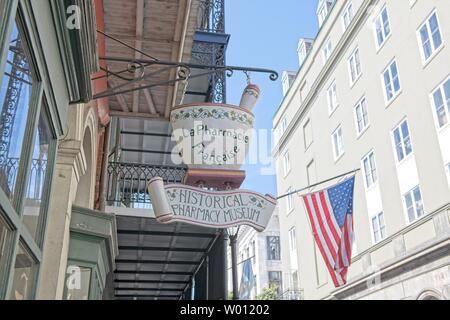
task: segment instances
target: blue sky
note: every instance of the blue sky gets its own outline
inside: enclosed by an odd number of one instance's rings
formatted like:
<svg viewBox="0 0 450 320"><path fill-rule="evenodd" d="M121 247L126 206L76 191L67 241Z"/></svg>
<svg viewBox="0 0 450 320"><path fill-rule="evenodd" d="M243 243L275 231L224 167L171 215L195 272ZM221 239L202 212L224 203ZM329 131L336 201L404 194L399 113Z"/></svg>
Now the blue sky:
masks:
<svg viewBox="0 0 450 320"><path fill-rule="evenodd" d="M252 82L260 86L262 93L257 105L253 111L256 117L256 128L272 129L272 118L282 99L281 74L283 70L298 70L298 61L297 48L298 40L303 37L313 38L317 34L318 26L316 14L317 0L226 0L226 31L231 37L227 52L227 65L267 68L279 71L280 77L276 82L270 81L267 74L251 74ZM241 168L247 172L247 178L241 188L253 190L264 194L269 193L276 195L276 180L274 175L260 175L260 165L247 165ZM238 104L243 90L246 85L245 75L241 73L235 73L232 77L227 79L227 103Z"/></svg>

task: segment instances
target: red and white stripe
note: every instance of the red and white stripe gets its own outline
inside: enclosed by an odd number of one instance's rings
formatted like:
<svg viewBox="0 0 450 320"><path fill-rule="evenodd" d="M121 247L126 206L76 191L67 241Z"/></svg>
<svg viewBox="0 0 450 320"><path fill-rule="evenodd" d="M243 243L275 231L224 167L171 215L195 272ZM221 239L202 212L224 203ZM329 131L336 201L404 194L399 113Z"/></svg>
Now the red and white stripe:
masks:
<svg viewBox="0 0 450 320"><path fill-rule="evenodd" d="M353 220L351 214L346 216L344 225L341 229L336 220L326 191L321 191L316 193L305 195L303 199L315 240L324 259L328 270L332 278L335 287L340 287L346 283L347 270L351 262L351 253L353 234Z"/></svg>

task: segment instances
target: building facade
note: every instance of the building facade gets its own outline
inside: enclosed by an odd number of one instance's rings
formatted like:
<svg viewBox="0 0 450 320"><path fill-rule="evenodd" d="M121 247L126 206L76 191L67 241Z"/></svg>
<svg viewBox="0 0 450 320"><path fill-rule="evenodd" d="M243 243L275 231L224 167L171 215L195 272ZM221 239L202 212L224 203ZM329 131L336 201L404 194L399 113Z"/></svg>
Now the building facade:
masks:
<svg viewBox="0 0 450 320"><path fill-rule="evenodd" d="M344 1L319 1L318 13L321 27L310 49L300 57L301 66L274 117L275 142L274 155L276 163L278 194L284 194L357 169L354 202L354 223L355 237L347 284L339 288L334 287L313 237L301 197L294 195L287 196L279 202L284 283L303 290L306 299L450 299L450 167L450 51L447 45L450 40L450 4L443 1L348 0ZM316 191L328 185L324 185L309 190Z"/></svg>
<svg viewBox="0 0 450 320"><path fill-rule="evenodd" d="M251 260L251 262L254 279L253 288L249 297L252 301L265 290L276 285L278 294L281 298L283 291L280 238L278 210L276 210L273 214L271 219L266 229L262 232L258 232L252 228L245 226L239 230L237 241L238 265L238 278L240 286L241 282L244 262ZM231 267L228 270L228 287L232 288L232 278ZM228 248L228 265L231 266L231 250Z"/></svg>

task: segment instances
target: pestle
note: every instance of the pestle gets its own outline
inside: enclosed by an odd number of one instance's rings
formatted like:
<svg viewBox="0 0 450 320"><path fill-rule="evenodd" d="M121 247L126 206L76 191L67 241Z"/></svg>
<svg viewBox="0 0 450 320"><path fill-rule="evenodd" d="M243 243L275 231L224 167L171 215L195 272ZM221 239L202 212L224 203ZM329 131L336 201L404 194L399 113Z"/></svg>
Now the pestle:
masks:
<svg viewBox="0 0 450 320"><path fill-rule="evenodd" d="M239 106L246 109L251 112L255 105L260 95L260 90L258 86L254 84L248 84L244 90Z"/></svg>

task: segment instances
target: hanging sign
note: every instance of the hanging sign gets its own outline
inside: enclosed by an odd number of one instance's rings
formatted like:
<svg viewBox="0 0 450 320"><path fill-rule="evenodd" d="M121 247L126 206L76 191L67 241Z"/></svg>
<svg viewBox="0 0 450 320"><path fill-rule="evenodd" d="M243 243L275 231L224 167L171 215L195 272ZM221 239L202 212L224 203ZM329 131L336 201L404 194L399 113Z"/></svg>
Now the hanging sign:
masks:
<svg viewBox="0 0 450 320"><path fill-rule="evenodd" d="M177 143L177 147L184 163L190 168L225 168L235 170L239 169L244 162L246 158L252 138L254 120L254 116L250 111L243 107L216 103L195 103L173 107L171 112L170 119L173 130L173 135Z"/></svg>
<svg viewBox="0 0 450 320"><path fill-rule="evenodd" d="M269 195L264 196L255 192L244 190L210 191L190 186L178 184L172 184L164 185L162 178L153 178L149 184L148 189L156 218L160 223L183 222L213 228L226 228L241 225L248 225L254 228L258 231L264 231L277 204L276 199Z"/></svg>

